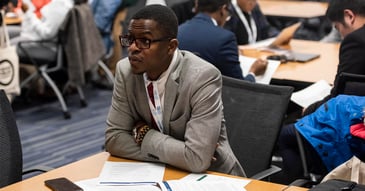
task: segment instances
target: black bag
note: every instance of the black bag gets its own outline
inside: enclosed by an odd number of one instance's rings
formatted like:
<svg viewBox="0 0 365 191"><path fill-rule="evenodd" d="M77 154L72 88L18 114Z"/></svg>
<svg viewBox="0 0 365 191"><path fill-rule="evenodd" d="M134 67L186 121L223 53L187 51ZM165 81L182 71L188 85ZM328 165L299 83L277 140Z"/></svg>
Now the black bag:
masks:
<svg viewBox="0 0 365 191"><path fill-rule="evenodd" d="M355 182L337 179L331 179L317 185L309 190L310 191L365 191L365 185L358 184Z"/></svg>

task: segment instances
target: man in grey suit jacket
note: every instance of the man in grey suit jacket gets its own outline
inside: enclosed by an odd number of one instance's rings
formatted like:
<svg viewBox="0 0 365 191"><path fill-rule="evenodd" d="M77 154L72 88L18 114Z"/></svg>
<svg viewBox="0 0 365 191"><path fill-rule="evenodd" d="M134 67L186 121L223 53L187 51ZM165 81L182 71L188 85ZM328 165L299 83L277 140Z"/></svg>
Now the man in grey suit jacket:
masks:
<svg viewBox="0 0 365 191"><path fill-rule="evenodd" d="M107 120L106 139L106 148L112 155L139 160L165 163L192 172L203 172L207 170L216 171L245 177L244 171L230 148L226 132L221 95L222 82L220 72L211 64L189 52L177 50L178 42L176 38L178 27L177 19L173 11L168 7L159 5L151 5L143 8L134 15L128 27L128 34L121 37L121 44L128 47L128 58L121 60L117 66L112 103ZM150 89L150 84L153 84L153 89ZM149 98L151 92L154 98Z"/></svg>

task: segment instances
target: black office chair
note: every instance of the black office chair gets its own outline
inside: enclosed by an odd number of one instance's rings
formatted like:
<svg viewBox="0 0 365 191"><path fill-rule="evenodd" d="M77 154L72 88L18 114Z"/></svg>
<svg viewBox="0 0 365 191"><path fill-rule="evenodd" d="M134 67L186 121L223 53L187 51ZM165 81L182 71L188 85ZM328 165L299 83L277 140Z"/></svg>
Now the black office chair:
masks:
<svg viewBox="0 0 365 191"><path fill-rule="evenodd" d="M20 63L29 63L33 65L37 68L37 72L32 74L27 78L21 82L20 86L23 87L36 77L40 76L48 83L56 95L61 105L64 116L67 119L71 117L65 101L64 94L69 87L75 87L80 97L80 102L83 107L87 106L82 87L86 82L85 74L96 70L99 65L104 71L111 86L114 82L114 76L105 64L101 60L105 54L105 48L103 44L102 39L94 22L93 23L92 13L88 4L83 1L75 1L75 5L68 14L60 28L58 34L58 38L46 40L20 42L18 45L18 52ZM67 76L68 80L62 92L49 74L61 71Z"/></svg>
<svg viewBox="0 0 365 191"><path fill-rule="evenodd" d="M222 96L224 108L224 115L226 122L228 138L232 149L249 178L258 179L262 179L266 178L282 170L278 166L271 165L272 157L275 145L283 122L290 97L294 88L287 86L268 85L255 83L223 76L223 83Z"/></svg>
<svg viewBox="0 0 365 191"><path fill-rule="evenodd" d="M22 175L38 171L43 172L50 170L52 168L45 167L41 167L33 168L23 171L22 166L23 166L21 142L19 135L17 126L13 112L9 101L4 90L0 90L0 169L0 188L8 185L22 180Z"/></svg>
<svg viewBox="0 0 365 191"><path fill-rule="evenodd" d="M361 96L365 96L365 75L353 74L344 72L340 74L339 79L337 83L337 92L335 93L336 95L340 94L353 95Z"/></svg>

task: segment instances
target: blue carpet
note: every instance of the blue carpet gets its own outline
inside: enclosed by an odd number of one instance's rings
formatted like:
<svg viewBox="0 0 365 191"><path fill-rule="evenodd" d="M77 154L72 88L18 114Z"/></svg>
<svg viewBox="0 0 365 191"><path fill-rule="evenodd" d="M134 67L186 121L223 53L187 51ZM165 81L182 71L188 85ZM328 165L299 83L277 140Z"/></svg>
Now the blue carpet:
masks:
<svg viewBox="0 0 365 191"><path fill-rule="evenodd" d="M34 166L41 165L56 168L102 151L104 140L104 133L106 125L105 121L110 107L112 91L99 89L92 87L86 87L84 91L88 106L83 108L80 105L80 101L78 95L71 95L67 97L67 104L72 115L71 119L64 119L60 104L57 100L40 103L19 109L15 107L14 111L22 144L23 152L23 169L27 169Z"/></svg>

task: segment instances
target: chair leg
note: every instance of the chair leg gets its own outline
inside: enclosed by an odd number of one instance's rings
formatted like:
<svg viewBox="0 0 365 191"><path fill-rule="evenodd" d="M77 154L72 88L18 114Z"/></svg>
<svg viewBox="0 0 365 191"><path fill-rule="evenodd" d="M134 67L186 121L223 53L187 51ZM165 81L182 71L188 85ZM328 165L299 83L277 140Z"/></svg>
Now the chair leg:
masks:
<svg viewBox="0 0 365 191"><path fill-rule="evenodd" d="M84 94L81 86L79 85L76 86L79 96L80 96L80 103L82 107L87 107L87 102L86 102Z"/></svg>
<svg viewBox="0 0 365 191"><path fill-rule="evenodd" d="M295 128L295 132L297 140L299 150L302 162L303 171L304 175L304 177L308 178L309 176L309 172L307 164L306 157L304 149L303 142L299 133Z"/></svg>
<svg viewBox="0 0 365 191"><path fill-rule="evenodd" d="M67 119L71 118L71 116L68 110L67 106L61 93L58 88L54 82L45 71L45 67L41 67L40 69L40 73L41 75L45 80L51 87L55 93L60 103L64 114L64 118Z"/></svg>
<svg viewBox="0 0 365 191"><path fill-rule="evenodd" d="M102 69L103 69L106 74L106 76L108 80L110 83L110 84L114 84L114 76L107 66L106 67L105 63L100 60L99 59L98 64Z"/></svg>

